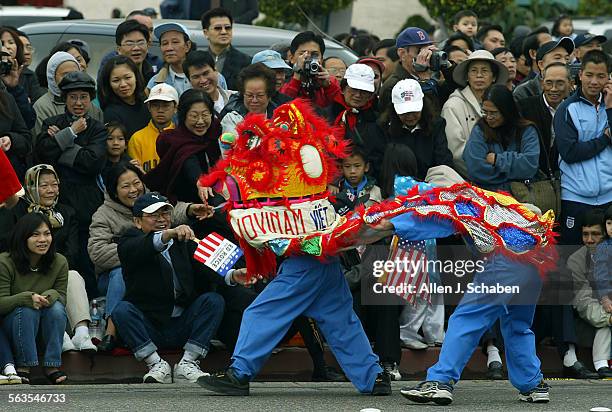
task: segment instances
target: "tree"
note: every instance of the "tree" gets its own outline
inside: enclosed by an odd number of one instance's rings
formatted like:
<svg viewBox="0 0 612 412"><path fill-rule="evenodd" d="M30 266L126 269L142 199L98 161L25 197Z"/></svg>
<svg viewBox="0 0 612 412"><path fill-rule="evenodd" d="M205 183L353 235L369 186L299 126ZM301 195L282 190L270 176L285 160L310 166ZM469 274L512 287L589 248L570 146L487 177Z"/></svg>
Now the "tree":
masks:
<svg viewBox="0 0 612 412"><path fill-rule="evenodd" d="M486 20L496 12L503 9L514 0L419 0L422 5L426 7L431 17L438 20L442 20L447 26L452 27L452 20L454 15L461 10L472 10L477 14L480 20Z"/></svg>
<svg viewBox="0 0 612 412"><path fill-rule="evenodd" d="M259 24L262 25L276 27L285 27L292 24L298 24L302 26L306 26L308 22L307 18L300 10L300 9L310 18L317 16L324 16L334 11L340 10L349 6L355 0L259 0L260 11L266 15L265 19Z"/></svg>
<svg viewBox="0 0 612 412"><path fill-rule="evenodd" d="M578 7L578 11L579 15L588 16L607 16L612 15L612 2L609 0L580 0Z"/></svg>

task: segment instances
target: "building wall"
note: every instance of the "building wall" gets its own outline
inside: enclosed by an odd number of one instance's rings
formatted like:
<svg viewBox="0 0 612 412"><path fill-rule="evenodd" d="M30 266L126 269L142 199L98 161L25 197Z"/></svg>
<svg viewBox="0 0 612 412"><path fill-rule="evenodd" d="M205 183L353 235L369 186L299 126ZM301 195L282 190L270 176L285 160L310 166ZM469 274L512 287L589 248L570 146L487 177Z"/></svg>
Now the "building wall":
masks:
<svg viewBox="0 0 612 412"><path fill-rule="evenodd" d="M427 11L417 0L355 0L352 6L352 18L351 25L359 29L364 29L382 38L393 38L402 26L406 19L410 16L416 14L429 18Z"/></svg>
<svg viewBox="0 0 612 412"><path fill-rule="evenodd" d="M83 13L85 18L91 19L110 18L112 9L119 8L124 16L133 10L142 9L146 7L154 7L159 13L159 0L104 0L100 1L88 0L64 0L64 6L71 6Z"/></svg>

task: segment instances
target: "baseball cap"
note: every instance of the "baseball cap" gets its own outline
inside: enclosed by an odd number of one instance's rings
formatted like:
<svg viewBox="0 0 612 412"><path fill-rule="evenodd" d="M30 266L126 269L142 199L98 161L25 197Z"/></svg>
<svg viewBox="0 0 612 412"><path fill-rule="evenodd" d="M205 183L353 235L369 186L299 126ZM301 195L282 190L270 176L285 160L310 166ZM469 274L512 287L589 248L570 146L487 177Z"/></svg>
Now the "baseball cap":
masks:
<svg viewBox="0 0 612 412"><path fill-rule="evenodd" d="M374 92L375 88L374 83L375 75L373 69L367 65L363 64L356 63L349 66L346 71L344 77L347 81L348 85L352 88L366 91L370 92Z"/></svg>
<svg viewBox="0 0 612 412"><path fill-rule="evenodd" d="M384 63L376 58L372 57L365 57L358 60L357 59L357 63L369 65L370 67L374 66L378 67L380 72L383 73L385 69Z"/></svg>
<svg viewBox="0 0 612 412"><path fill-rule="evenodd" d="M573 41L568 37L564 37L556 41L551 41L543 44L537 49L536 56L536 61L542 60L545 55L549 53L553 50L558 47L562 47L566 50L569 55L574 51L575 46Z"/></svg>
<svg viewBox="0 0 612 412"><path fill-rule="evenodd" d="M160 40L162 35L167 32L172 31L176 31L185 34L189 39L189 33L187 29L184 25L180 23L171 22L169 23L164 23L159 25L154 28L154 34L157 39Z"/></svg>
<svg viewBox="0 0 612 412"><path fill-rule="evenodd" d="M418 112L422 110L424 94L419 83L413 79L404 79L395 84L392 90L391 99L397 114L402 114L410 112Z"/></svg>
<svg viewBox="0 0 612 412"><path fill-rule="evenodd" d="M576 47L580 47L590 43L594 41L598 41L601 45L602 44L607 42L607 38L605 36L601 35L596 35L589 33L579 34L574 40L574 43Z"/></svg>
<svg viewBox="0 0 612 412"><path fill-rule="evenodd" d="M281 56L277 51L271 50L264 50L255 54L252 59L252 64L258 63L262 63L269 68L274 69L291 69L291 67L285 63Z"/></svg>
<svg viewBox="0 0 612 412"><path fill-rule="evenodd" d="M408 27L402 31L399 35L396 40L396 47L401 48L407 47L413 45L428 45L433 43L425 30L417 27Z"/></svg>
<svg viewBox="0 0 612 412"><path fill-rule="evenodd" d="M179 97L177 91L174 87L165 83L161 83L156 85L151 89L148 97L145 101L145 103L152 101L173 101L178 105Z"/></svg>
<svg viewBox="0 0 612 412"><path fill-rule="evenodd" d="M154 213L163 207L169 206L170 208L174 208L168 201L166 197L157 192L148 192L139 197L135 202L132 211L134 216L141 216L145 213Z"/></svg>

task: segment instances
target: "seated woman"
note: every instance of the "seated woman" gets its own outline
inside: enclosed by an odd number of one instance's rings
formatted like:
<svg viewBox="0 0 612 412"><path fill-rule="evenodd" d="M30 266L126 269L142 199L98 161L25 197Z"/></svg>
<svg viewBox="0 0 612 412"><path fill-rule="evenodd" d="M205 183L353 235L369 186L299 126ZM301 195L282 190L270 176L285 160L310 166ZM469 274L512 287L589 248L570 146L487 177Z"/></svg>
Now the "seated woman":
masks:
<svg viewBox="0 0 612 412"><path fill-rule="evenodd" d="M469 178L477 185L483 188L494 191L501 190L510 192L510 181L526 180L534 178L538 172L539 162L539 141L537 129L528 121L522 119L513 99L512 94L504 85L494 85L483 94L483 102L482 117L472 131L463 154Z"/></svg>
<svg viewBox="0 0 612 412"><path fill-rule="evenodd" d="M29 169L26 173L24 184L26 195L13 210L13 226L24 215L34 212L44 214L49 219L53 236L55 241L56 251L66 257L70 269L77 266L78 248L78 226L73 208L62 203L58 203L60 182L54 168L50 165L40 164ZM75 350L90 352L97 349L90 339L88 326L90 321L88 298L83 277L75 270L69 270L66 303L66 309L70 330L75 334L72 339L65 333L62 351Z"/></svg>
<svg viewBox="0 0 612 412"><path fill-rule="evenodd" d="M192 89L184 92L180 98L178 108L179 126L175 129L163 131L157 141L157 150L160 160L158 166L146 175L145 182L152 189L160 192L174 201L178 200L186 202L199 202L197 183L199 177L213 166L221 156L220 148L217 140L220 135L220 128L219 121L214 116L214 104L209 96L203 91Z"/></svg>
<svg viewBox="0 0 612 412"><path fill-rule="evenodd" d="M125 162L119 162L109 170L104 179L106 189L104 202L93 215L89 231L88 250L89 256L94 264L99 292L106 295L106 307L107 327L105 335L98 347L99 351L110 351L116 347L116 332L112 317L113 310L122 299L125 292L125 286L117 250L118 240L122 232L133 227L133 219L132 208L136 199L148 190L143 183L143 175L141 170L132 164ZM178 202L172 212L172 224L180 224L187 223L190 217L197 217L201 206Z"/></svg>
<svg viewBox="0 0 612 412"><path fill-rule="evenodd" d="M105 166L107 132L102 124L88 115L95 92L95 84L92 78L83 72L73 72L67 74L60 83L63 98L66 103L66 113L46 119L43 123L43 131L37 140L35 147L35 155L40 162L53 165L62 181L60 189L60 202L72 207L76 212L76 219L78 223L78 261L76 267L86 282L88 295L97 296L93 268L86 253L87 239L92 215L103 202L99 175Z"/></svg>
<svg viewBox="0 0 612 412"><path fill-rule="evenodd" d="M30 368L39 364L37 349L37 336L43 341L43 366L46 376L52 384L60 384L66 381L67 377L65 373L60 371L62 339L67 319L65 308L68 274L68 263L65 257L55 252L55 247L51 230L51 224L46 216L40 213L30 213L20 219L17 223L11 237L9 251L0 254L0 315L4 316L3 328L11 341L13 350L16 355L17 373L29 381Z"/></svg>

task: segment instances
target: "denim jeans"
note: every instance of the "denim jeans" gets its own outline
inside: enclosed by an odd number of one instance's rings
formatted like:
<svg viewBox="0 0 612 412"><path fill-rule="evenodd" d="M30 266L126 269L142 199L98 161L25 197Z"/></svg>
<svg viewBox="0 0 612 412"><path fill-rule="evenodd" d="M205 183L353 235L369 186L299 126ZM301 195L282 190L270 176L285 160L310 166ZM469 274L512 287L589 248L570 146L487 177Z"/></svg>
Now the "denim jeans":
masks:
<svg viewBox="0 0 612 412"><path fill-rule="evenodd" d="M219 294L210 292L201 295L188 306L179 317L174 318L161 330L155 327L151 321L147 319L143 312L130 302L122 301L115 307L112 317L119 333L132 351L137 360L142 360L156 351L158 347L163 348L174 348L182 346L186 350L197 353L203 357L207 354L210 340L214 337L224 314L224 300Z"/></svg>
<svg viewBox="0 0 612 412"><path fill-rule="evenodd" d="M125 285L122 273L122 267L118 267L107 272L100 274L98 278L98 289L101 294L106 293L105 317L110 316L117 305L123 298L125 294Z"/></svg>
<svg viewBox="0 0 612 412"><path fill-rule="evenodd" d="M15 364L12 354L12 350L8 338L6 334L2 328L0 328L0 375L8 363ZM0 317L0 325L3 323Z"/></svg>
<svg viewBox="0 0 612 412"><path fill-rule="evenodd" d="M43 367L61 367L61 359L63 336L66 327L67 317L64 306L61 302L56 301L52 306L38 310L21 306L16 308L5 317L3 328L11 341L17 367L30 367L39 365L37 351L36 338L40 330L44 350Z"/></svg>

